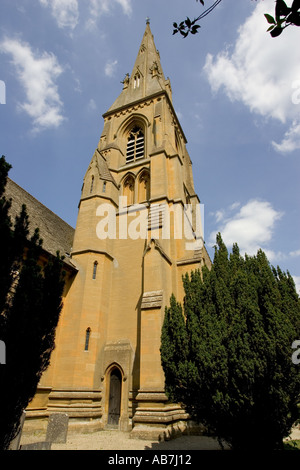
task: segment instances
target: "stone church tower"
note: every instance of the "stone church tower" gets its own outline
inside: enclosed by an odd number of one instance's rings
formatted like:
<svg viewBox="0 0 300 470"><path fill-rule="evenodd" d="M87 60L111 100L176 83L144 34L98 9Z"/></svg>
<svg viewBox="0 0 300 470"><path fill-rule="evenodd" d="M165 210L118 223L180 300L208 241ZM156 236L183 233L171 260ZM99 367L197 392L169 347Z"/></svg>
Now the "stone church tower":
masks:
<svg viewBox="0 0 300 470"><path fill-rule="evenodd" d="M195 230L194 225L199 223L199 200L194 190L191 160L186 149L186 139L173 107L170 81L164 77L159 54L155 45L148 21L131 75L126 75L121 93L104 116L104 127L98 144L84 177L72 250L70 259L75 269L68 282L51 365L43 377L35 400L29 409L32 417L38 412L38 401L44 401L47 413L60 412L68 413L71 426L101 429L114 425L139 437L156 437L186 423L187 415L178 405L169 403L164 392L164 376L160 359L160 340L165 308L169 303L172 292L181 302L183 298L182 275L210 261L202 241L201 231ZM190 235L186 238L186 227L190 228ZM185 206L191 209L189 218Z"/></svg>

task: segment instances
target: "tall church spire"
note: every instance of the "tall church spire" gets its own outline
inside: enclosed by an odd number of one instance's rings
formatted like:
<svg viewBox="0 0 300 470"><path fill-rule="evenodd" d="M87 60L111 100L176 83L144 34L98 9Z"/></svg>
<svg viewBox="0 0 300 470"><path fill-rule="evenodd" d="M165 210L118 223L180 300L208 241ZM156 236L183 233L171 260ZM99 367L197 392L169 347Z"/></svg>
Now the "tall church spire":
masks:
<svg viewBox="0 0 300 470"><path fill-rule="evenodd" d="M149 19L147 17L146 27L138 53L134 65L131 75L127 74L123 82L123 90L119 96L108 111L110 112L128 105L132 103L161 92L167 92L171 100L171 90L169 78L166 81L161 64L159 52L156 48L153 36L151 31Z"/></svg>

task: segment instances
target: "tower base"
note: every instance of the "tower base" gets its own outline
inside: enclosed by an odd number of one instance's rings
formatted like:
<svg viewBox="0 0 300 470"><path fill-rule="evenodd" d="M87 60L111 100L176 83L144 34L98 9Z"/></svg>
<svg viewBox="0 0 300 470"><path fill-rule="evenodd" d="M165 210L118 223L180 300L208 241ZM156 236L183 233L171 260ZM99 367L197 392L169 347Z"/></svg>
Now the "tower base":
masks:
<svg viewBox="0 0 300 470"><path fill-rule="evenodd" d="M101 402L101 393L96 390L54 390L49 387L38 387L35 397L26 410L26 418L24 428L29 431L45 431L47 427L49 416L53 413L64 413L70 417L68 427L69 432L93 432L103 429L103 425L101 419L102 415Z"/></svg>
<svg viewBox="0 0 300 470"><path fill-rule="evenodd" d="M130 434L130 438L163 441L175 438L185 434L202 435L204 431L203 427L193 422L188 414L182 409L180 405L168 402L168 398L163 391L146 391L144 390L139 392L136 398L138 403L136 411L133 418L133 428Z"/></svg>

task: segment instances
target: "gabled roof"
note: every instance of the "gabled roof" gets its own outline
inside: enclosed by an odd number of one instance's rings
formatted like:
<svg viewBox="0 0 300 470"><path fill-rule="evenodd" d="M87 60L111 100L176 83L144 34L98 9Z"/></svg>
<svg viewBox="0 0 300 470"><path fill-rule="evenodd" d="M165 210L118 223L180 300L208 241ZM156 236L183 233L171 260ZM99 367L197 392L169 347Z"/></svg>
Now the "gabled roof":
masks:
<svg viewBox="0 0 300 470"><path fill-rule="evenodd" d="M106 160L98 149L97 150L97 157L96 155L97 160L97 164L99 172L99 175L102 180L110 181L116 185L116 183L108 167L107 161Z"/></svg>
<svg viewBox="0 0 300 470"><path fill-rule="evenodd" d="M11 206L9 214L13 223L14 223L16 215L19 215L23 204L25 204L29 218L29 237L34 233L35 228L39 227L40 236L43 240L43 249L54 256L58 250L61 255L66 256L64 261L68 264L73 265L67 256L71 251L74 234L74 228L69 225L58 216L9 178L8 177L5 192L5 196L7 199L11 199Z"/></svg>
<svg viewBox="0 0 300 470"><path fill-rule="evenodd" d="M109 169L106 159L102 153L103 152L113 147L113 145L111 145L101 150L97 149L96 149L90 163L85 175L84 180L85 180L91 169L94 168L94 171L98 172L98 175L100 179L105 181L109 181L116 185L117 187L117 185L114 178Z"/></svg>

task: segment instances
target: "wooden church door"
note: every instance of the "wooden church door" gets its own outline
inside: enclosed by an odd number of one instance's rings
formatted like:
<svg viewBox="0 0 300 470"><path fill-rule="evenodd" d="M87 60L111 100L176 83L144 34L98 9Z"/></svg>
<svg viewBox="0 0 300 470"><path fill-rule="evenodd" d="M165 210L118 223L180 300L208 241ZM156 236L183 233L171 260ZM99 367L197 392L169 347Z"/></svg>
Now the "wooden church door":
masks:
<svg viewBox="0 0 300 470"><path fill-rule="evenodd" d="M110 375L110 381L109 400L108 423L112 425L118 425L120 416L121 394L121 388L122 380L120 371L118 369L114 369Z"/></svg>

